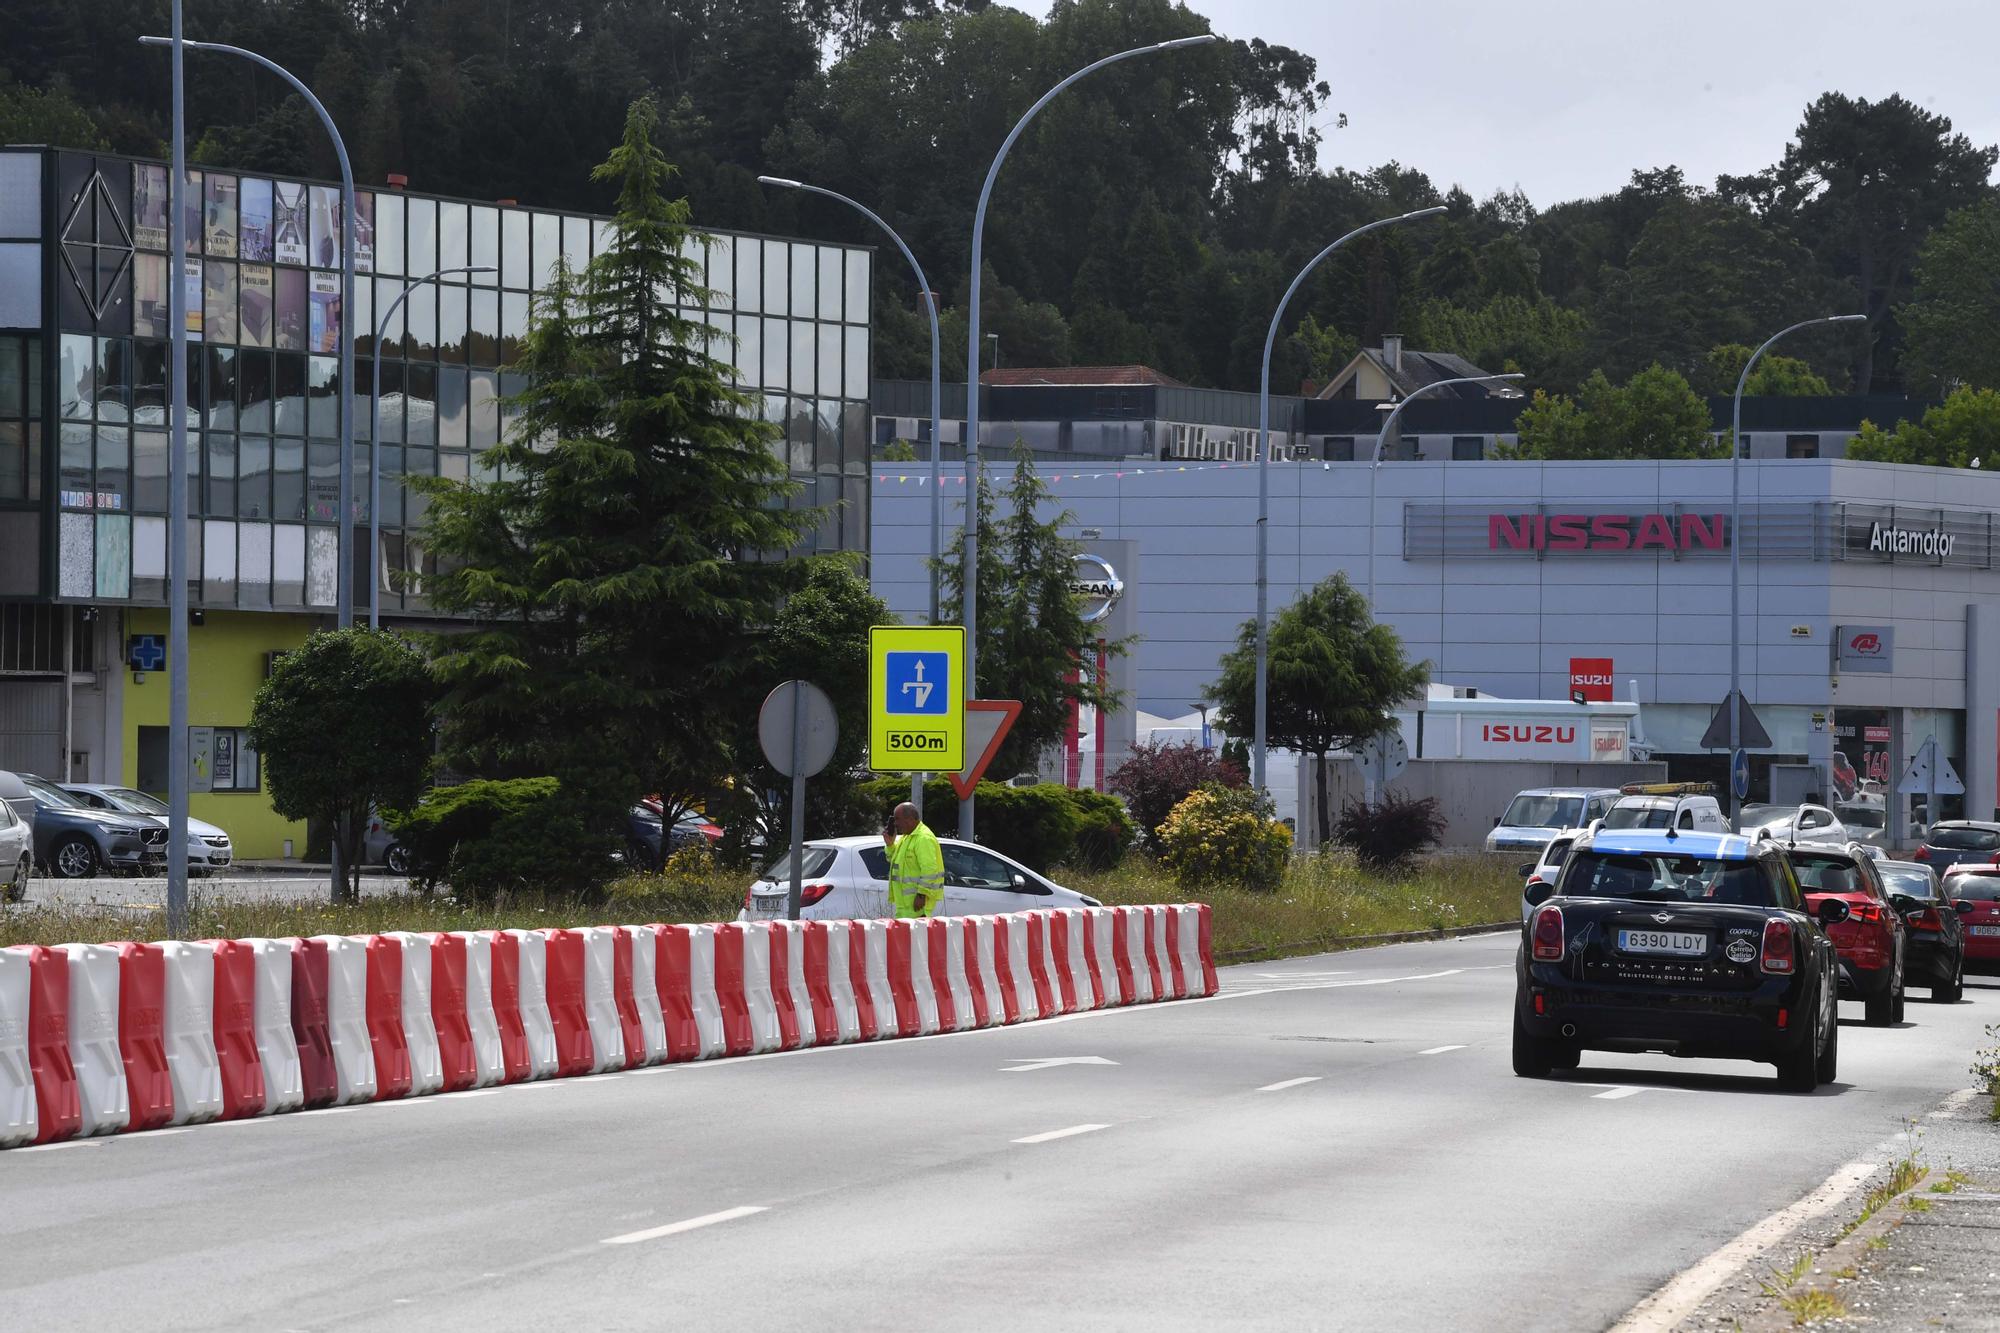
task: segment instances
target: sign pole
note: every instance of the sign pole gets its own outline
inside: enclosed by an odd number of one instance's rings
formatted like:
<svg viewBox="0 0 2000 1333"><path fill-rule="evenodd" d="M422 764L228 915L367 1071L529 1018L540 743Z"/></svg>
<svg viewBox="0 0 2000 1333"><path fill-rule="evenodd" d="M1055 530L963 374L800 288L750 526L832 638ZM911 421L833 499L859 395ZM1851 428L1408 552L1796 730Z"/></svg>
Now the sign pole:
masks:
<svg viewBox="0 0 2000 1333"><path fill-rule="evenodd" d="M789 682L788 695L791 711L791 757L792 797L790 825L791 867L787 918L795 922L799 919L802 902L802 852L804 821L805 774L804 751L805 723L805 702L799 682Z"/></svg>

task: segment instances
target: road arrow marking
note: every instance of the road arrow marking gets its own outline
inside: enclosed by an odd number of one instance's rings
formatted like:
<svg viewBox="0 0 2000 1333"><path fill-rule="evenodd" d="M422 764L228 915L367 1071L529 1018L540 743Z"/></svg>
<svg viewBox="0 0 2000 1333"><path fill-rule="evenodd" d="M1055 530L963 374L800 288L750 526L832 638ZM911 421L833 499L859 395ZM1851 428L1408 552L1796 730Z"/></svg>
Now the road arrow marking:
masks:
<svg viewBox="0 0 2000 1333"><path fill-rule="evenodd" d="M1115 1066L1119 1062L1096 1056L1049 1058L1028 1060L1011 1068L1002 1069L998 1072L1030 1072L1036 1070L1069 1065L1084 1065Z"/></svg>

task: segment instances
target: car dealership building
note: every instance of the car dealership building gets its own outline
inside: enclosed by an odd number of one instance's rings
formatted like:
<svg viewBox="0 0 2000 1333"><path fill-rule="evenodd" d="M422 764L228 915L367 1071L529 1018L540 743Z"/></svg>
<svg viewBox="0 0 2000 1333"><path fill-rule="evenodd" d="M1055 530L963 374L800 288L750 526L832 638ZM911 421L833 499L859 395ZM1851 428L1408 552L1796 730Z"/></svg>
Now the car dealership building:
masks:
<svg viewBox="0 0 2000 1333"><path fill-rule="evenodd" d="M1992 816L2000 793L2000 475L1829 459L1754 458L1741 464L1741 530L1730 525L1730 462L1397 461L1380 465L1301 459L1270 466L1269 579L1273 615L1310 585L1339 571L1365 592L1437 681L1511 699L1638 699L1642 740L1677 778L1727 781L1727 755L1702 743L1730 682L1730 551L1741 555L1741 681L1772 743L1752 756L1752 800L1813 790L1833 799L1872 778L1887 789L1892 833L1910 810L1894 790L1929 737L1965 784L1962 800L1941 783L1943 813ZM1246 462L1043 460L1039 466L1075 536L1115 563L1135 644L1114 679L1146 713L1182 717L1199 701L1256 603L1257 466ZM876 463L872 517L874 586L907 619L925 614L930 487L925 465ZM1495 758L1540 759L1541 729L1523 728ZM946 541L954 540L964 485L944 487Z"/></svg>

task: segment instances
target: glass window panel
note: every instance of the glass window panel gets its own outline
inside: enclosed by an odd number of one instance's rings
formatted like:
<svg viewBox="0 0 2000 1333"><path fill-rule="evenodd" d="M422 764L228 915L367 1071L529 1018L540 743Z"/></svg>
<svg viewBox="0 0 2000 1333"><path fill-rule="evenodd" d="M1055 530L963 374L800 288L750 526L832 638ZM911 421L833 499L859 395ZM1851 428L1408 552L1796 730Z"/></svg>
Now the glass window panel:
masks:
<svg viewBox="0 0 2000 1333"><path fill-rule="evenodd" d="M404 392L406 417L405 438L410 444L433 445L436 439L436 404L439 367L412 363L405 368Z"/></svg>
<svg viewBox="0 0 2000 1333"><path fill-rule="evenodd" d="M125 515L99 515L96 520L96 576L95 597L123 600L129 597L131 588L132 520Z"/></svg>
<svg viewBox="0 0 2000 1333"><path fill-rule="evenodd" d="M590 221L586 218L565 215L562 220L562 242L563 260L572 272L580 272L589 262Z"/></svg>
<svg viewBox="0 0 2000 1333"><path fill-rule="evenodd" d="M845 351L843 396L852 399L867 399L869 395L869 329L865 326L848 326L844 331Z"/></svg>
<svg viewBox="0 0 2000 1333"><path fill-rule="evenodd" d="M88 598L94 593L93 517L86 513L65 513L60 516L58 550L58 594L63 597Z"/></svg>
<svg viewBox="0 0 2000 1333"><path fill-rule="evenodd" d="M469 479L469 467L470 455L465 453L443 452L440 456L441 475L450 479L462 482Z"/></svg>
<svg viewBox="0 0 2000 1333"><path fill-rule="evenodd" d="M468 319L467 358L473 365L494 366L499 364L500 296L497 291L475 289L470 293Z"/></svg>
<svg viewBox="0 0 2000 1333"><path fill-rule="evenodd" d="M82 507L93 488L93 429L89 425L64 423L60 431L59 464L59 487L65 506Z"/></svg>
<svg viewBox="0 0 2000 1333"><path fill-rule="evenodd" d="M511 438L518 425L521 414L519 409L512 404L527 388L525 375L515 372L504 372L499 376L498 393L500 408L500 430L502 439Z"/></svg>
<svg viewBox="0 0 2000 1333"><path fill-rule="evenodd" d="M463 287L445 286L438 292L438 354L440 359L448 362L462 364L466 361L468 324L467 309L468 294Z"/></svg>
<svg viewBox="0 0 2000 1333"><path fill-rule="evenodd" d="M786 403L783 425L787 465L793 473L807 473L813 469L813 452L814 417L810 399L788 399Z"/></svg>
<svg viewBox="0 0 2000 1333"><path fill-rule="evenodd" d="M474 285L497 286L499 279L497 271L501 263L500 209L490 206L476 206L471 209L468 263L474 266L483 266L495 269L494 273L463 275L461 281L468 277Z"/></svg>
<svg viewBox="0 0 2000 1333"><path fill-rule="evenodd" d="M272 183L267 180L245 178L240 183L239 208L238 254L243 260L269 263L273 258L273 206Z"/></svg>
<svg viewBox="0 0 2000 1333"><path fill-rule="evenodd" d="M359 274L371 273L374 268L376 240L376 196L371 192L357 191L355 227L356 269Z"/></svg>
<svg viewBox="0 0 2000 1333"><path fill-rule="evenodd" d="M711 291L711 305L718 309L732 309L735 302L735 287L733 269L736 238L720 234L707 236L707 285Z"/></svg>
<svg viewBox="0 0 2000 1333"><path fill-rule="evenodd" d="M533 215L533 258L534 290L543 290L552 280L561 255L561 218L556 214L538 213Z"/></svg>
<svg viewBox="0 0 2000 1333"><path fill-rule="evenodd" d="M377 196L376 211L376 273L399 276L407 273L404 240L406 200L402 195L385 192Z"/></svg>
<svg viewBox="0 0 2000 1333"><path fill-rule="evenodd" d="M308 323L307 274L299 269L281 268L276 271L277 316L274 344L277 348L288 351L302 351L306 348Z"/></svg>
<svg viewBox="0 0 2000 1333"><path fill-rule="evenodd" d="M268 522L237 524L238 550L239 601L243 606L264 607L271 605L272 527Z"/></svg>
<svg viewBox="0 0 2000 1333"><path fill-rule="evenodd" d="M404 465L404 450L391 446L384 446L379 481L382 503L382 521L385 525L402 526L401 486L400 481Z"/></svg>
<svg viewBox="0 0 2000 1333"><path fill-rule="evenodd" d="M160 165L133 164L133 240L138 248L162 251L166 248L168 237L168 168Z"/></svg>
<svg viewBox="0 0 2000 1333"><path fill-rule="evenodd" d="M435 360L438 354L437 285L426 283L412 290L405 304L405 322L408 339L408 356L412 359Z"/></svg>
<svg viewBox="0 0 2000 1333"><path fill-rule="evenodd" d="M134 518L131 554L131 597L143 600L162 600L165 596L165 519L156 517Z"/></svg>
<svg viewBox="0 0 2000 1333"><path fill-rule="evenodd" d="M224 261L211 260L204 265L204 327L206 340L232 344L239 341L237 265Z"/></svg>
<svg viewBox="0 0 2000 1333"><path fill-rule="evenodd" d="M273 384L273 361L270 353L246 350L238 353L236 377L238 398L237 425L239 431L269 434L274 426L272 406Z"/></svg>
<svg viewBox="0 0 2000 1333"><path fill-rule="evenodd" d="M528 324L529 296L522 292L504 292L501 299L500 322L500 335L496 351L496 359L499 364L511 364L518 358L521 341L525 336Z"/></svg>
<svg viewBox="0 0 2000 1333"><path fill-rule="evenodd" d="M18 422L0 422L0 499L21 500L28 498L27 485L26 424Z"/></svg>
<svg viewBox="0 0 2000 1333"><path fill-rule="evenodd" d="M206 177L203 228L206 253L213 257L232 259L238 254L238 184L235 176L211 173Z"/></svg>
<svg viewBox="0 0 2000 1333"><path fill-rule="evenodd" d="M308 262L310 229L310 208L304 184L279 181L273 185L273 255L277 263L302 266Z"/></svg>
<svg viewBox="0 0 2000 1333"><path fill-rule="evenodd" d="M817 347L816 364L818 392L833 395L841 394L843 385L841 370L842 350L842 328L835 324L822 323L814 326L814 334Z"/></svg>
<svg viewBox="0 0 2000 1333"><path fill-rule="evenodd" d="M844 250L845 286L844 317L848 322L865 323L869 307L870 287L870 252L859 249Z"/></svg>
<svg viewBox="0 0 2000 1333"><path fill-rule="evenodd" d="M271 513L271 442L263 437L245 436L238 440L239 478L237 488L238 515L245 518L268 518Z"/></svg>
<svg viewBox="0 0 2000 1333"><path fill-rule="evenodd" d="M789 282L787 263L789 248L785 242L767 241L762 244L763 260L763 308L766 314L783 315L789 313L791 308L788 302Z"/></svg>
<svg viewBox="0 0 2000 1333"><path fill-rule="evenodd" d="M185 253L198 255L202 248L203 172L189 169L184 176L185 184L181 198Z"/></svg>
<svg viewBox="0 0 2000 1333"><path fill-rule="evenodd" d="M186 321L186 330L191 340L202 337L204 303L202 283L202 261L197 258L185 260L183 267L183 297Z"/></svg>
<svg viewBox="0 0 2000 1333"><path fill-rule="evenodd" d="M131 345L127 340L118 338L98 338L96 342L96 414L99 420L123 422L129 421L134 400L132 382Z"/></svg>
<svg viewBox="0 0 2000 1333"><path fill-rule="evenodd" d="M305 587L305 528L294 524L278 524L272 528L272 597L275 605L295 606L303 604Z"/></svg>
<svg viewBox="0 0 2000 1333"><path fill-rule="evenodd" d="M500 213L501 236L500 245L501 282L506 287L525 290L531 284L530 251L531 214L518 209L502 209Z"/></svg>
<svg viewBox="0 0 2000 1333"><path fill-rule="evenodd" d="M406 261L403 273L413 277L423 277L438 268L438 209L436 200L411 197L406 199L407 225Z"/></svg>
<svg viewBox="0 0 2000 1333"><path fill-rule="evenodd" d="M164 256L143 254L135 255L133 284L134 330L140 336L163 338L170 337L166 261Z"/></svg>
<svg viewBox="0 0 2000 1333"><path fill-rule="evenodd" d="M307 529L306 598L308 604L316 606L333 606L337 596L338 533L334 528L315 527Z"/></svg>
<svg viewBox="0 0 2000 1333"><path fill-rule="evenodd" d="M97 471L95 508L123 510L131 507L131 446L129 433L123 426L101 427L96 432Z"/></svg>
<svg viewBox="0 0 2000 1333"><path fill-rule="evenodd" d="M412 368L401 362L383 362L380 368L380 382L375 386L378 396L381 427L381 440L399 443L404 439L406 407L404 384L405 373Z"/></svg>
<svg viewBox="0 0 2000 1333"><path fill-rule="evenodd" d="M206 437L208 446L207 472L208 500L204 512L216 516L234 517L238 513L237 494L237 442L234 436L213 434Z"/></svg>
<svg viewBox="0 0 2000 1333"><path fill-rule="evenodd" d="M309 520L332 522L337 520L339 513L339 448L337 444L314 441L307 445L308 473L306 495L306 515Z"/></svg>
<svg viewBox="0 0 2000 1333"><path fill-rule="evenodd" d="M18 419L26 415L25 386L24 338L12 336L0 336L0 418Z"/></svg>
<svg viewBox="0 0 2000 1333"><path fill-rule="evenodd" d="M615 243L614 238L615 225L610 219L592 221L592 258L608 253Z"/></svg>
<svg viewBox="0 0 2000 1333"><path fill-rule="evenodd" d="M791 256L790 260L791 278L790 312L794 317L811 318L816 312L816 272L815 247L808 243L795 243L790 244Z"/></svg>
<svg viewBox="0 0 2000 1333"><path fill-rule="evenodd" d="M376 308L388 317L384 322L381 315L376 316L383 342L383 355L391 357L402 357L405 353L405 336L406 322L404 309L395 306L397 296L402 289L403 281L399 278L377 278L374 283Z"/></svg>
<svg viewBox="0 0 2000 1333"><path fill-rule="evenodd" d="M239 339L242 344L253 347L266 348L272 346L274 329L274 271L269 265L243 264L239 273Z"/></svg>
<svg viewBox="0 0 2000 1333"><path fill-rule="evenodd" d="M469 241L469 209L467 204L447 201L439 205L439 230L440 244L437 269L461 268L468 263ZM464 283L464 273L450 273L440 280L449 283Z"/></svg>
<svg viewBox="0 0 2000 1333"><path fill-rule="evenodd" d="M310 226L311 264L330 269L340 264L342 249L342 196L339 188L330 186L311 186L310 191Z"/></svg>
<svg viewBox="0 0 2000 1333"><path fill-rule="evenodd" d="M307 358L302 355L281 352L275 355L275 373L273 390L274 428L279 435L303 436L307 429Z"/></svg>
<svg viewBox="0 0 2000 1333"><path fill-rule="evenodd" d="M843 317L841 313L843 281L842 250L823 246L817 248L818 277L817 282L817 317L823 320L838 320Z"/></svg>
<svg viewBox="0 0 2000 1333"><path fill-rule="evenodd" d="M188 508L191 515L201 513L205 470L202 436L190 432L186 438Z"/></svg>
<svg viewBox="0 0 2000 1333"><path fill-rule="evenodd" d="M339 361L331 357L311 357L307 366L307 434L320 438L336 438L339 433ZM365 438L367 428L363 421L357 421L356 438ZM367 404L363 401L357 401L357 412L365 417Z"/></svg>
<svg viewBox="0 0 2000 1333"><path fill-rule="evenodd" d="M817 378L814 363L815 349L814 324L803 320L793 320L789 326L791 358L790 381L788 387L796 391L810 393L816 391Z"/></svg>
<svg viewBox="0 0 2000 1333"><path fill-rule="evenodd" d="M439 444L444 447L462 449L468 447L468 373L464 368L441 367L439 371L436 410Z"/></svg>
<svg viewBox="0 0 2000 1333"><path fill-rule="evenodd" d="M497 443L499 430L498 378L495 372L475 371L471 375L468 413L470 445L475 450L486 449Z"/></svg>
<svg viewBox="0 0 2000 1333"><path fill-rule="evenodd" d="M234 604L235 596L237 545L234 521L229 520L207 520L202 525L202 599L210 603Z"/></svg>
<svg viewBox="0 0 2000 1333"><path fill-rule="evenodd" d="M60 345L61 369L58 386L62 417L73 419L85 419L93 416L96 396L96 362L93 341L87 334L63 334Z"/></svg>
<svg viewBox="0 0 2000 1333"><path fill-rule="evenodd" d="M766 389L782 390L789 386L786 371L786 359L788 344L785 321L781 319L767 318L762 321L762 341L763 347L762 372L757 381L759 386Z"/></svg>
<svg viewBox="0 0 2000 1333"><path fill-rule="evenodd" d="M838 472L841 467L840 436L840 404L838 400L822 398L815 401L815 467L822 472Z"/></svg>
<svg viewBox="0 0 2000 1333"><path fill-rule="evenodd" d="M341 328L342 274L334 272L315 271L310 274L309 345L307 350L323 353L338 353L340 349Z"/></svg>
<svg viewBox="0 0 2000 1333"><path fill-rule="evenodd" d="M754 237L737 237L731 242L735 253L733 283L736 295L735 308L741 312L758 313L761 309L762 283L761 279L762 243Z"/></svg>
<svg viewBox="0 0 2000 1333"><path fill-rule="evenodd" d="M868 433L869 404L865 402L846 402L841 407L841 456L844 470L850 474L861 475L867 472L870 456ZM928 434L928 422L925 427Z"/></svg>

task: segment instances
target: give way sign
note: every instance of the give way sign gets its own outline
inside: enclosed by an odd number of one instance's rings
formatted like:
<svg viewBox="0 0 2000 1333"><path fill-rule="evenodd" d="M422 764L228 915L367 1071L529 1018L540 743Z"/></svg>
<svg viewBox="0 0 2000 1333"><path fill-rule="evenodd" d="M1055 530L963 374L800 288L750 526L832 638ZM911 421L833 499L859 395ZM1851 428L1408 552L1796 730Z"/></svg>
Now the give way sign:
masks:
<svg viewBox="0 0 2000 1333"><path fill-rule="evenodd" d="M1021 711L1022 703L1012 700L968 700L965 705L964 726L965 752L971 761L966 769L948 776L954 791L961 801L970 797Z"/></svg>

